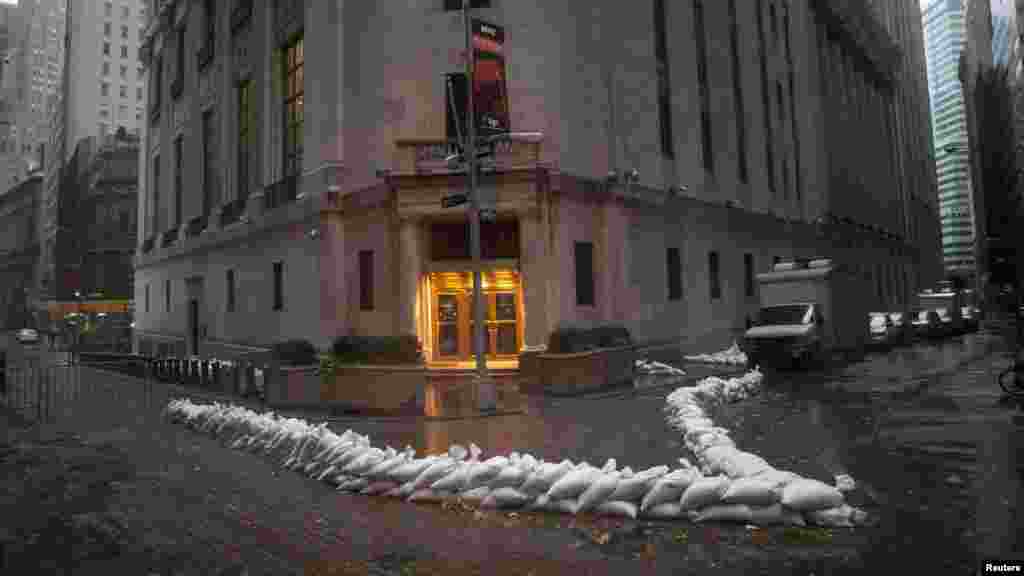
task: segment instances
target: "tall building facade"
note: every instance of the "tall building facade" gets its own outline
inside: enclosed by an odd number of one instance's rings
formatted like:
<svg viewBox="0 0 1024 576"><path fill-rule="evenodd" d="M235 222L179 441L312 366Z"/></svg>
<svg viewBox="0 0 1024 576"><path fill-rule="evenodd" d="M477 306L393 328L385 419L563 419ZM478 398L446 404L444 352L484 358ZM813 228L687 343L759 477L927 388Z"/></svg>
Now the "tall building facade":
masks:
<svg viewBox="0 0 1024 576"><path fill-rule="evenodd" d="M990 0L990 4L992 28L991 36L992 50L992 62L994 66L1009 67L1014 49L1014 40L1017 38L1015 0Z"/></svg>
<svg viewBox="0 0 1024 576"><path fill-rule="evenodd" d="M534 3L479 1L476 48L489 54L479 91L493 124L541 134L498 146L480 184L496 215L482 232L489 355L500 357L543 343L558 323L623 322L639 340L680 340L706 347L729 344L759 307L755 276L779 257L833 255L865 279L873 308L910 307L910 294L933 276L938 260L934 181L926 155L927 117L909 112L927 107L923 79L912 67L922 59L920 7L883 10L889 4L824 0L647 0L627 4L575 1ZM447 2L183 1L160 2L143 47L149 82L135 284L137 348L147 353L170 350L227 357L289 338L306 338L321 346L339 334L416 334L431 363L469 358L468 223L463 208L446 208L441 199L465 189L464 176L443 161L452 150L446 74L462 70L463 16Z"/></svg>
<svg viewBox="0 0 1024 576"><path fill-rule="evenodd" d="M966 1L962 0L930 0L923 11L934 148L941 215L943 256L946 273L973 278L976 272L974 201L977 183L973 173L969 139L968 105L961 79L961 57L967 47Z"/></svg>

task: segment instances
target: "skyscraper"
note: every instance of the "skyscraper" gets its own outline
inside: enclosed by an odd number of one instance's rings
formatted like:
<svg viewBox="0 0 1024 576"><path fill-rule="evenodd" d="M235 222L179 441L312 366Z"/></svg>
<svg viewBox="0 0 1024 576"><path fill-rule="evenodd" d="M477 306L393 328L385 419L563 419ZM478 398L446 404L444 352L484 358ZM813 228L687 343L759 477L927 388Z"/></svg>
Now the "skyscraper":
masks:
<svg viewBox="0 0 1024 576"><path fill-rule="evenodd" d="M1013 2L1009 0L991 0L992 24L992 53L993 65L1000 66L1006 66L1010 63L1013 47L1012 42L1016 34L1015 11Z"/></svg>

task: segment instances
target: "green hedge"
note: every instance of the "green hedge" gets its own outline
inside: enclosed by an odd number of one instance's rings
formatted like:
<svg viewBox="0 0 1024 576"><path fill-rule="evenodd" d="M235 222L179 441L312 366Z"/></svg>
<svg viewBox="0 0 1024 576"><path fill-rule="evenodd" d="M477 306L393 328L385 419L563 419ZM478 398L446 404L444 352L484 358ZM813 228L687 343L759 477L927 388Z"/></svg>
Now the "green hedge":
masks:
<svg viewBox="0 0 1024 576"><path fill-rule="evenodd" d="M413 335L372 337L360 336L340 336L333 341L331 350L335 363L342 364L390 365L419 364L424 361L421 347L418 338Z"/></svg>
<svg viewBox="0 0 1024 576"><path fill-rule="evenodd" d="M606 325L594 327L586 327L567 325L558 328L550 334L547 351L551 353L574 353L603 348L613 348L634 344L627 328L621 325Z"/></svg>
<svg viewBox="0 0 1024 576"><path fill-rule="evenodd" d="M314 345L306 340L297 339L283 342L274 345L272 349L272 353L275 359L283 366L306 366L319 364L319 355Z"/></svg>

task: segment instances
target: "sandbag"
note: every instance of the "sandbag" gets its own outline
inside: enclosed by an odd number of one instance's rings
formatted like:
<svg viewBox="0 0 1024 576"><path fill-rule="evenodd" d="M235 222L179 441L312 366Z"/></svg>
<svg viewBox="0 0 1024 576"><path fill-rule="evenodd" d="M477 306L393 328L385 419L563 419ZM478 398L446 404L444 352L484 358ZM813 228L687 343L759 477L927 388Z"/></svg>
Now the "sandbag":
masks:
<svg viewBox="0 0 1024 576"><path fill-rule="evenodd" d="M753 476L757 474L771 470L771 466L762 458L756 455L745 452L738 452L733 458L726 458L720 464L725 474L731 478L743 478Z"/></svg>
<svg viewBox="0 0 1024 576"><path fill-rule="evenodd" d="M361 494L366 495L378 495L386 493L398 487L398 484L389 480L379 480L371 483L361 491Z"/></svg>
<svg viewBox="0 0 1024 576"><path fill-rule="evenodd" d="M779 490L781 495L781 489L790 482L802 478L794 473L787 471L783 471L775 469L768 470L750 477L761 482L765 482L773 485L773 487Z"/></svg>
<svg viewBox="0 0 1024 576"><path fill-rule="evenodd" d="M781 503L788 508L804 512L834 508L843 505L844 501L842 493L834 487L814 479L803 478L791 482L783 488Z"/></svg>
<svg viewBox="0 0 1024 576"><path fill-rule="evenodd" d="M750 523L759 526L783 525L796 526L804 526L805 524L802 514L793 510L789 510L777 503L770 506L750 506Z"/></svg>
<svg viewBox="0 0 1024 576"><path fill-rule="evenodd" d="M543 464L539 467L531 474L520 488L522 492L536 496L544 494L559 480L572 470L572 465L567 460L557 464Z"/></svg>
<svg viewBox="0 0 1024 576"><path fill-rule="evenodd" d="M684 510L700 510L712 505L720 503L722 497L729 487L731 483L728 478L720 476L699 478L694 480L681 496L680 503Z"/></svg>
<svg viewBox="0 0 1024 576"><path fill-rule="evenodd" d="M463 462L458 465L446 475L433 483L430 487L435 490L441 490L453 492L460 492L464 489L474 462Z"/></svg>
<svg viewBox="0 0 1024 576"><path fill-rule="evenodd" d="M528 471L516 465L508 465L487 484L493 491L501 488L520 488L525 482L529 475Z"/></svg>
<svg viewBox="0 0 1024 576"><path fill-rule="evenodd" d="M637 519L638 509L636 504L632 502L608 500L598 505L594 510L597 514L620 517L626 517L632 519Z"/></svg>
<svg viewBox="0 0 1024 576"><path fill-rule="evenodd" d="M355 492L361 491L369 485L371 480L364 478L357 478L338 485L338 491Z"/></svg>
<svg viewBox="0 0 1024 576"><path fill-rule="evenodd" d="M681 506L678 502L665 502L652 507L640 513L641 516L645 518L669 520L683 518L685 514Z"/></svg>
<svg viewBox="0 0 1024 576"><path fill-rule="evenodd" d="M390 471L386 476L390 479L401 484L414 480L436 460L436 457L429 457L421 459L415 459L400 465Z"/></svg>
<svg viewBox="0 0 1024 576"><path fill-rule="evenodd" d="M491 491L481 502L481 507L486 508L519 508L531 502L534 499L530 496L510 487L504 487Z"/></svg>
<svg viewBox="0 0 1024 576"><path fill-rule="evenodd" d="M648 493L643 497L640 508L641 513L659 504L669 502L679 502L682 495L700 475L690 470L678 470L657 480Z"/></svg>
<svg viewBox="0 0 1024 576"><path fill-rule="evenodd" d="M458 494L459 498L469 502L481 503L490 493L492 491L486 486L482 486L476 488L464 491Z"/></svg>
<svg viewBox="0 0 1024 576"><path fill-rule="evenodd" d="M592 482L602 474L600 470L589 466L571 472L567 474L553 485L547 493L549 499L553 501L569 499L576 499L581 494L590 486Z"/></svg>
<svg viewBox="0 0 1024 576"><path fill-rule="evenodd" d="M508 463L508 459L503 457L496 457L480 463L474 466L469 475L466 486L471 489L486 485L492 480L499 475Z"/></svg>
<svg viewBox="0 0 1024 576"><path fill-rule="evenodd" d="M751 523L751 511L749 506L741 504L717 504L702 508L694 518L694 522L718 521L737 522L747 524Z"/></svg>
<svg viewBox="0 0 1024 576"><path fill-rule="evenodd" d="M571 514L575 515L577 512L578 503L576 499L569 498L571 499L552 500L548 500L542 509L552 512Z"/></svg>
<svg viewBox="0 0 1024 576"><path fill-rule="evenodd" d="M781 491L775 484L770 481L755 476L748 478L740 478L733 481L722 497L722 504L742 504L754 507L770 506L779 502L781 498Z"/></svg>
<svg viewBox="0 0 1024 576"><path fill-rule="evenodd" d="M435 491L429 488L421 488L416 490L408 496L407 501L410 502L440 502L447 498L449 494L442 492Z"/></svg>
<svg viewBox="0 0 1024 576"><path fill-rule="evenodd" d="M365 474L368 478L380 478L386 476L387 472L408 461L411 456L407 453L403 453L378 463Z"/></svg>
<svg viewBox="0 0 1024 576"><path fill-rule="evenodd" d="M458 467L458 463L448 458L442 458L423 471L413 482L414 487L417 489L429 487L433 483L447 475Z"/></svg>
<svg viewBox="0 0 1024 576"><path fill-rule="evenodd" d="M804 515L808 521L817 526L836 528L851 528L857 525L858 522L862 522L866 516L864 513L846 504L844 504L836 507L805 512Z"/></svg>
<svg viewBox="0 0 1024 576"><path fill-rule="evenodd" d="M616 473L603 474L595 479L591 484L578 498L578 512L584 512L592 510L600 504L604 503L615 490L619 482L619 475Z"/></svg>
<svg viewBox="0 0 1024 576"><path fill-rule="evenodd" d="M614 491L608 496L608 501L619 501L640 502L653 486L656 480L646 477L637 475L630 478L620 480L616 486Z"/></svg>

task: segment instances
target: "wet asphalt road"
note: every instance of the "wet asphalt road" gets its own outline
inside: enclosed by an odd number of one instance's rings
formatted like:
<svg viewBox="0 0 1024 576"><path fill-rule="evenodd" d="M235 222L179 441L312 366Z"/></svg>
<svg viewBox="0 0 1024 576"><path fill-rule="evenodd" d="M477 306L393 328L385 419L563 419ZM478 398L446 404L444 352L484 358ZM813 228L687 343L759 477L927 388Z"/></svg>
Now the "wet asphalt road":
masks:
<svg viewBox="0 0 1024 576"><path fill-rule="evenodd" d="M866 559L905 562L906 568L931 566L943 573L972 573L980 557L1024 557L1024 517L1021 512L1021 493L1024 486L1024 409L1003 399L994 378L1008 362L1001 338L980 333L929 344L920 344L868 355L863 360L842 367L805 372L767 373L763 393L745 401L711 410L715 423L729 429L739 448L764 456L773 466L832 483L835 474L850 473L860 484L848 500L872 513L879 523L870 530L867 548L859 551ZM438 452L455 443L476 442L488 454L522 451L550 460L571 459L601 465L609 457L637 469L662 464L673 465L678 457L688 456L679 436L664 421L665 398L673 386L648 390L570 399L530 398L523 414L482 419L434 422L338 420L336 425L370 435L375 444Z"/></svg>

